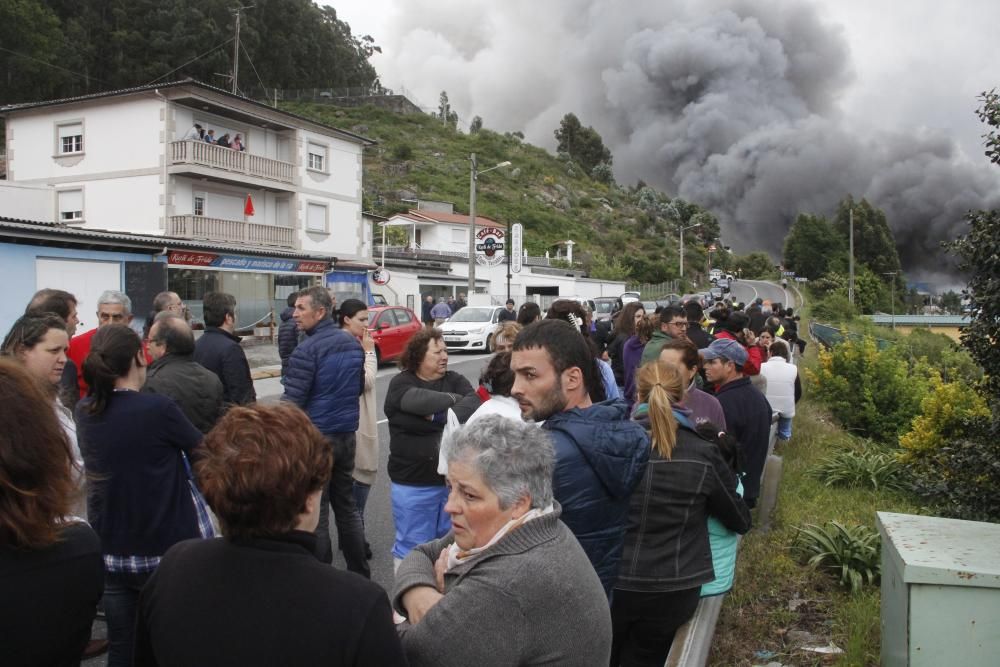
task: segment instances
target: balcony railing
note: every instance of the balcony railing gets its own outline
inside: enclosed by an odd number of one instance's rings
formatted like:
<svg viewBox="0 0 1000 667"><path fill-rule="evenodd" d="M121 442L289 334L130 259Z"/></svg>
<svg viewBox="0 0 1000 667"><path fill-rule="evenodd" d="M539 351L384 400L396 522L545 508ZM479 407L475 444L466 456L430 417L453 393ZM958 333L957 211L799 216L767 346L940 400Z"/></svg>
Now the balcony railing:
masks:
<svg viewBox="0 0 1000 667"><path fill-rule="evenodd" d="M246 243L254 245L273 246L288 248L294 248L294 230L293 228L193 215L181 215L168 217L167 235L182 238Z"/></svg>
<svg viewBox="0 0 1000 667"><path fill-rule="evenodd" d="M198 141L176 141L170 143L170 164L191 164L220 169L232 172L291 184L294 182L295 164L277 160Z"/></svg>

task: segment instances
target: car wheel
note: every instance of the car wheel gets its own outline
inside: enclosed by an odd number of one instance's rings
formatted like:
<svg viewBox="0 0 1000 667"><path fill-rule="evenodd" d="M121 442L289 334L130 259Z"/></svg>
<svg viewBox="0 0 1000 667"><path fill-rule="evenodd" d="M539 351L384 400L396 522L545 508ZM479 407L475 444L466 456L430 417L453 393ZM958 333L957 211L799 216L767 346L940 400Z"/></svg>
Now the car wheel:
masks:
<svg viewBox="0 0 1000 667"><path fill-rule="evenodd" d="M489 334L486 340L485 350L489 353L493 353L494 351L493 341L494 337L493 334Z"/></svg>

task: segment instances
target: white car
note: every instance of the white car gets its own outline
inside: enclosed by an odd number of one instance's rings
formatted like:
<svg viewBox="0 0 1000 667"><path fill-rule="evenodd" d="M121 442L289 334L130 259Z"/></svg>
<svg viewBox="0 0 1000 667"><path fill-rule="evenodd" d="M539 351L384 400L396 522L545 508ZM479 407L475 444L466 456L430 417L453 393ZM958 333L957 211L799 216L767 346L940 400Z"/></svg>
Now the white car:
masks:
<svg viewBox="0 0 1000 667"><path fill-rule="evenodd" d="M488 352L492 351L493 336L499 320L499 314L505 308L501 306L465 306L452 315L441 327L446 348L450 351L473 350Z"/></svg>

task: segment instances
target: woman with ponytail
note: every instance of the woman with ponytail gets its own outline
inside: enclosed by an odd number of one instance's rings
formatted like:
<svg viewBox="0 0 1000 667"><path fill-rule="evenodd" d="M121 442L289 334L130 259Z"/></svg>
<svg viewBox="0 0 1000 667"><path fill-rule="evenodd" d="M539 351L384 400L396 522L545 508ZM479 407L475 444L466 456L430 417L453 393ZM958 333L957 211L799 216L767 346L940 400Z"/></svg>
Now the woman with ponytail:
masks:
<svg viewBox="0 0 1000 667"><path fill-rule="evenodd" d="M650 431L652 450L644 475L632 495L623 553L612 603L613 642L611 665L664 665L676 630L692 616L698 604L702 585L714 579L706 518L712 514L728 528L741 534L750 529L750 511L736 492L736 475L723 459L718 446L701 438L695 431L690 412L682 407L687 382L676 365L656 360L645 365L636 373L637 403L633 417Z"/></svg>
<svg viewBox="0 0 1000 667"><path fill-rule="evenodd" d="M104 602L110 643L108 665L131 665L136 606L140 590L170 546L182 540L212 535L205 512L199 512L192 494L186 454L190 454L202 439L202 434L190 423L173 400L160 394L140 393L147 371L140 337L126 325L112 324L97 329L82 370L90 392L76 407L78 437L88 476L88 512L90 521L101 540L105 574Z"/></svg>

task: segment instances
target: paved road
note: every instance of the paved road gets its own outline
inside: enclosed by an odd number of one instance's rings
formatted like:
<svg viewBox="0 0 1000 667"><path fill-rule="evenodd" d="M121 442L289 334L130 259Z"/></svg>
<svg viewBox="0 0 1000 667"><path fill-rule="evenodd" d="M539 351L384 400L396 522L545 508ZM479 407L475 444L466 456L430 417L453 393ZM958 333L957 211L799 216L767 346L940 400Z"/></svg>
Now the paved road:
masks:
<svg viewBox="0 0 1000 667"><path fill-rule="evenodd" d="M732 294L734 298L744 303L748 304L758 297L772 302L778 302L787 307L797 307L794 290L790 289L785 290L778 284L766 281L746 280L739 280L732 285Z"/></svg>

